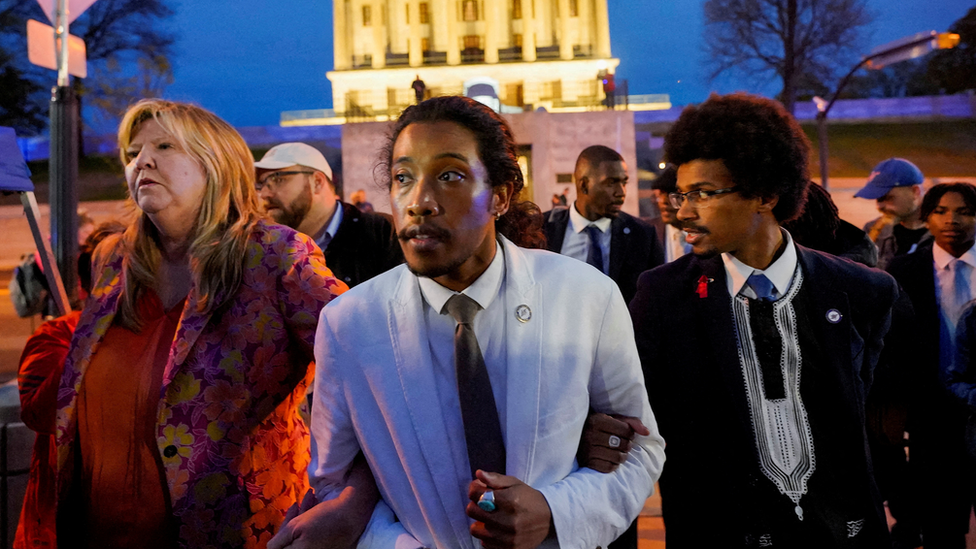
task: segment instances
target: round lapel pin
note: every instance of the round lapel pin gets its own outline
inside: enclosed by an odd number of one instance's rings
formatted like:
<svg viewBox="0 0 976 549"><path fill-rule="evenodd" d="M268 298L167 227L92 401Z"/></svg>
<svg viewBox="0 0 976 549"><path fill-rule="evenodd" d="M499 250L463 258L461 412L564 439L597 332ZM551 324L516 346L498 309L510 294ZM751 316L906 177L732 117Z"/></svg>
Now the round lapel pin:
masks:
<svg viewBox="0 0 976 549"><path fill-rule="evenodd" d="M837 309L831 309L827 311L826 316L827 321L833 324L837 324L842 320L843 316Z"/></svg>
<svg viewBox="0 0 976 549"><path fill-rule="evenodd" d="M530 308L527 305L523 304L517 307L515 311L515 315L517 320L522 323L526 323L531 319L532 313Z"/></svg>
<svg viewBox="0 0 976 549"><path fill-rule="evenodd" d="M625 227L624 229L623 227L623 234L630 234L631 230L629 227Z"/></svg>

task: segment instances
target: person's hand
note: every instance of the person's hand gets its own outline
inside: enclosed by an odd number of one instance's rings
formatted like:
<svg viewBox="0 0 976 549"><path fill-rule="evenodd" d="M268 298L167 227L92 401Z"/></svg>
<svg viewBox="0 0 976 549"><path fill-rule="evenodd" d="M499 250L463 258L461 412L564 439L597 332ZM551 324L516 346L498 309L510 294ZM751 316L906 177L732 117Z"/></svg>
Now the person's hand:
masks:
<svg viewBox="0 0 976 549"><path fill-rule="evenodd" d="M355 547L362 530L350 526L348 521L342 520L343 511L341 498L318 503L310 488L300 504L294 504L290 507L278 532L268 543L267 549L343 549Z"/></svg>
<svg viewBox="0 0 976 549"><path fill-rule="evenodd" d="M350 549L354 548L367 525L380 496L369 468L361 452L355 459L346 480L346 486L336 498L319 503L310 488L300 504L294 504L290 507L278 532L268 543L267 549Z"/></svg>
<svg viewBox="0 0 976 549"><path fill-rule="evenodd" d="M609 473L614 471L627 460L628 454L632 447L632 441L635 433L646 436L651 433L638 418L618 415L609 415L595 412L590 414L585 423L577 455L577 459L581 467L587 467L603 473Z"/></svg>
<svg viewBox="0 0 976 549"><path fill-rule="evenodd" d="M490 549L499 548L533 549L538 546L549 536L555 533L549 506L543 494L514 477L478 470L476 479L469 484L469 503L466 509L467 515L476 521L470 528L471 535L482 541L483 546ZM480 508L477 503L483 493L491 488L494 492L495 511L489 512Z"/></svg>

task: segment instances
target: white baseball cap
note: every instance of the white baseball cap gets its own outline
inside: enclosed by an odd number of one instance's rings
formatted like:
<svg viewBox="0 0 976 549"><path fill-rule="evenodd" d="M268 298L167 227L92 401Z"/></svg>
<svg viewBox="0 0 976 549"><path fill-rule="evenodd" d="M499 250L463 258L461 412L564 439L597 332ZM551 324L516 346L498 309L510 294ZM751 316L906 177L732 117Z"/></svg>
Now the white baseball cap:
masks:
<svg viewBox="0 0 976 549"><path fill-rule="evenodd" d="M320 151L304 143L295 142L280 144L268 150L260 161L255 163L255 167L261 169L277 170L295 165L305 166L324 173L332 181L333 173L330 165Z"/></svg>

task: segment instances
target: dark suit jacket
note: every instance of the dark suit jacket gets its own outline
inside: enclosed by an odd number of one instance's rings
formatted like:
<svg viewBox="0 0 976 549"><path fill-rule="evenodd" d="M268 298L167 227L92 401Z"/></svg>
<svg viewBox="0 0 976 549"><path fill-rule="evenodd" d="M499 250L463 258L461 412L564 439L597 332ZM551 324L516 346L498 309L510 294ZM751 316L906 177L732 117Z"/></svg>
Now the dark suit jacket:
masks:
<svg viewBox="0 0 976 549"><path fill-rule="evenodd" d="M962 440L967 411L963 404L952 396L940 371L940 314L935 292L935 281L933 243L929 241L914 253L893 257L887 268L911 299L915 314L915 330L912 340L917 351L917 363L913 373L913 388L909 405L908 429L911 442L911 460L926 480L926 488L934 488L936 484L946 484L965 467Z"/></svg>
<svg viewBox="0 0 976 549"><path fill-rule="evenodd" d="M654 228L658 242L662 249L662 253L664 253L666 234L666 225L661 217L657 217L652 219L642 218L644 220Z"/></svg>
<svg viewBox="0 0 976 549"><path fill-rule="evenodd" d="M690 254L640 276L637 293L630 306L650 400L661 431L666 440L666 461L661 483L668 547L762 547L759 536L772 531L774 547L883 547L887 542L887 529L865 439L864 404L897 293L896 283L885 273L798 246L798 260L804 279L794 303L803 358L800 392L811 426L816 467L801 503L806 519L798 522L792 504L761 472L739 358L736 332L722 257L703 259ZM846 537L847 522L862 520L861 533L850 541ZM840 312L838 323L827 321L828 311Z"/></svg>
<svg viewBox="0 0 976 549"><path fill-rule="evenodd" d="M343 218L335 235L323 251L326 259L326 264L336 277L352 287L392 268L403 262L402 250L389 217L379 213L364 213L349 203L339 202L343 209Z"/></svg>
<svg viewBox="0 0 976 549"><path fill-rule="evenodd" d="M608 275L616 282L625 300L629 302L635 294L637 279L642 272L660 265L664 263L664 251L656 235L655 229L647 223L621 211L611 222L611 237ZM557 253L561 251L566 229L569 222L569 209L572 205L568 207L558 207L544 213L544 227L547 239L547 249Z"/></svg>

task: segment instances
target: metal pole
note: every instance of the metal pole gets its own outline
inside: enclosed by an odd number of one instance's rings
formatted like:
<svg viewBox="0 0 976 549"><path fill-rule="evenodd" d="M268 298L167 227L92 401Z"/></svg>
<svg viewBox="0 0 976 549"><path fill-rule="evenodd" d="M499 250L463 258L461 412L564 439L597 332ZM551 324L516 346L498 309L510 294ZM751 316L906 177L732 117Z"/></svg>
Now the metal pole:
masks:
<svg viewBox="0 0 976 549"><path fill-rule="evenodd" d="M826 118L826 112L822 111L817 113L817 124L819 151L819 159L821 179L821 185L825 190L829 190L828 173L828 155L829 157Z"/></svg>
<svg viewBox="0 0 976 549"><path fill-rule="evenodd" d="M55 29L58 58L58 84L52 91L50 110L50 140L51 146L49 168L51 243L67 295L72 299L77 295L77 193L76 188L78 161L78 150L77 133L79 125L79 118L69 80L68 65L68 14L66 0L58 0Z"/></svg>

